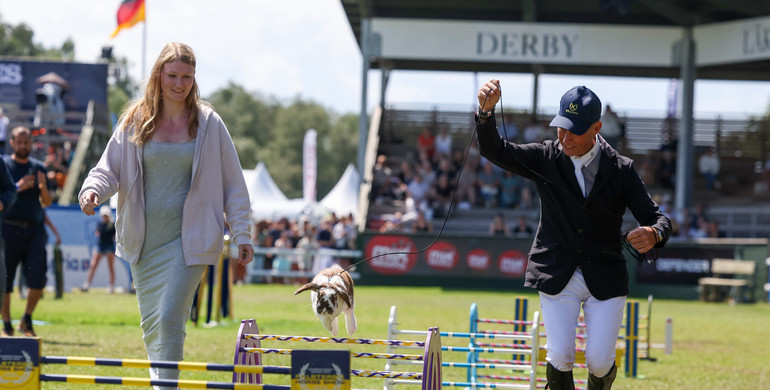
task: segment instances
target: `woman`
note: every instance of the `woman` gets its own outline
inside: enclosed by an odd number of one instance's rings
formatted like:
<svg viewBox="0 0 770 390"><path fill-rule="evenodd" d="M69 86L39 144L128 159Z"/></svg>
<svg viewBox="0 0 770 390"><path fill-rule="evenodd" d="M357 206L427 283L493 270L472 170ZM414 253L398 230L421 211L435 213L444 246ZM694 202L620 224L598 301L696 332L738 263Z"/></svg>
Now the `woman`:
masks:
<svg viewBox="0 0 770 390"><path fill-rule="evenodd" d="M502 213L497 213L494 217L489 227L488 231L489 235L511 236L510 228L506 221L505 221L504 217Z"/></svg>
<svg viewBox="0 0 770 390"><path fill-rule="evenodd" d="M99 208L99 213L102 219L98 224L95 232L98 242L97 249L94 253L91 260L87 276L86 281L81 287L81 291L86 292L89 290L92 281L96 270L102 257L106 257L108 266L109 276L109 281L108 294L112 294L114 290L115 273L114 268L115 242L115 226L112 217L112 211L110 205L104 205Z"/></svg>
<svg viewBox="0 0 770 390"><path fill-rule="evenodd" d="M132 103L124 113L100 160L84 181L79 197L81 207L86 215L93 215L96 205L117 193L118 201L116 224L117 238L116 255L130 263L140 311L143 336L149 360L182 360L186 321L190 314L193 296L206 266L216 264L222 251L225 218L230 227L233 242L238 245L238 263L247 265L254 256L249 234L250 212L249 197L234 144L222 120L209 105L200 100L195 75L196 60L191 47L180 43L170 43L165 46L154 64L142 97ZM178 370L150 368L151 378L178 379Z"/></svg>

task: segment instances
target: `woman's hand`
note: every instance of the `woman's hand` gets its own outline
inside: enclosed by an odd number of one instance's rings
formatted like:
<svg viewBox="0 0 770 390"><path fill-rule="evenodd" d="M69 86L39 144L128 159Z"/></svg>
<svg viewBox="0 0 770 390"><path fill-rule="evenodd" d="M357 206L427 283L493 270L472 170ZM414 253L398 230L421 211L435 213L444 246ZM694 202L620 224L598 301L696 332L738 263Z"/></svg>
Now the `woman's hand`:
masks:
<svg viewBox="0 0 770 390"><path fill-rule="evenodd" d="M86 215L91 216L95 214L95 208L98 204L98 197L96 193L92 191L88 191L80 198L79 202L81 209Z"/></svg>
<svg viewBox="0 0 770 390"><path fill-rule="evenodd" d="M238 246L238 264L245 265L251 262L253 258L254 252L253 248L251 244L242 244Z"/></svg>

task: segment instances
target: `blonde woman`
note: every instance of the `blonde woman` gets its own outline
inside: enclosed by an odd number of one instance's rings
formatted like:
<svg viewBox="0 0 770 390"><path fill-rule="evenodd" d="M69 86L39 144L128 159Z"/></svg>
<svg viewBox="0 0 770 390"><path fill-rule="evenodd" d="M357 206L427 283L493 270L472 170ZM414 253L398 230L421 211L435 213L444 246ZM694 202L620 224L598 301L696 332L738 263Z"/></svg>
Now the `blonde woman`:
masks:
<svg viewBox="0 0 770 390"><path fill-rule="evenodd" d="M253 250L250 240L250 202L238 157L232 140L222 120L209 105L200 100L195 75L196 58L191 48L183 43L169 43L162 50L153 67L142 96L126 109L99 162L89 173L78 196L84 214L93 215L98 204L117 193L116 255L130 263L140 311L143 337L148 357L153 360L182 360L186 321L190 314L193 297L206 265L215 265L222 251L225 220L229 224L233 242L238 245L238 262L245 265L252 260ZM150 368L151 378L178 379L179 370Z"/></svg>

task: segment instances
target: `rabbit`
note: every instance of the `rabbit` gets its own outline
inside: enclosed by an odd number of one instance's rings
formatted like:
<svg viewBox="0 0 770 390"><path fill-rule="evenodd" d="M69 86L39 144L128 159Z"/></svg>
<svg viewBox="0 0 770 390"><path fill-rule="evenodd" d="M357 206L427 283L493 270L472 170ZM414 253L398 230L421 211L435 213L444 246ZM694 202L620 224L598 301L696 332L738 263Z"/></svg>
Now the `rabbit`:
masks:
<svg viewBox="0 0 770 390"><path fill-rule="evenodd" d="M320 271L311 282L302 286L294 292L294 296L306 290L311 290L311 301L314 312L321 321L323 325L333 337L338 335L338 324L337 317L344 312L346 320L346 328L348 335L353 335L357 328L354 310L355 304L353 290L354 285L350 274L336 264Z"/></svg>

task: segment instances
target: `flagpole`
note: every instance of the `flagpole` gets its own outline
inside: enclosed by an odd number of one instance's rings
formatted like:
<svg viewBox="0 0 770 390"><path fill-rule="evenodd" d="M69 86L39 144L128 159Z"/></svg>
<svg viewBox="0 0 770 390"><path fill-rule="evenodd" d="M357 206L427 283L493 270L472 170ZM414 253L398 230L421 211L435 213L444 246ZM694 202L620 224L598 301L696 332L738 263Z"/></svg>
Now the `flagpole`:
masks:
<svg viewBox="0 0 770 390"><path fill-rule="evenodd" d="M143 83L145 82L145 77L146 55L146 41L147 29L146 6L146 1L145 4L145 17L143 23L142 46L142 53L141 78L140 82Z"/></svg>

